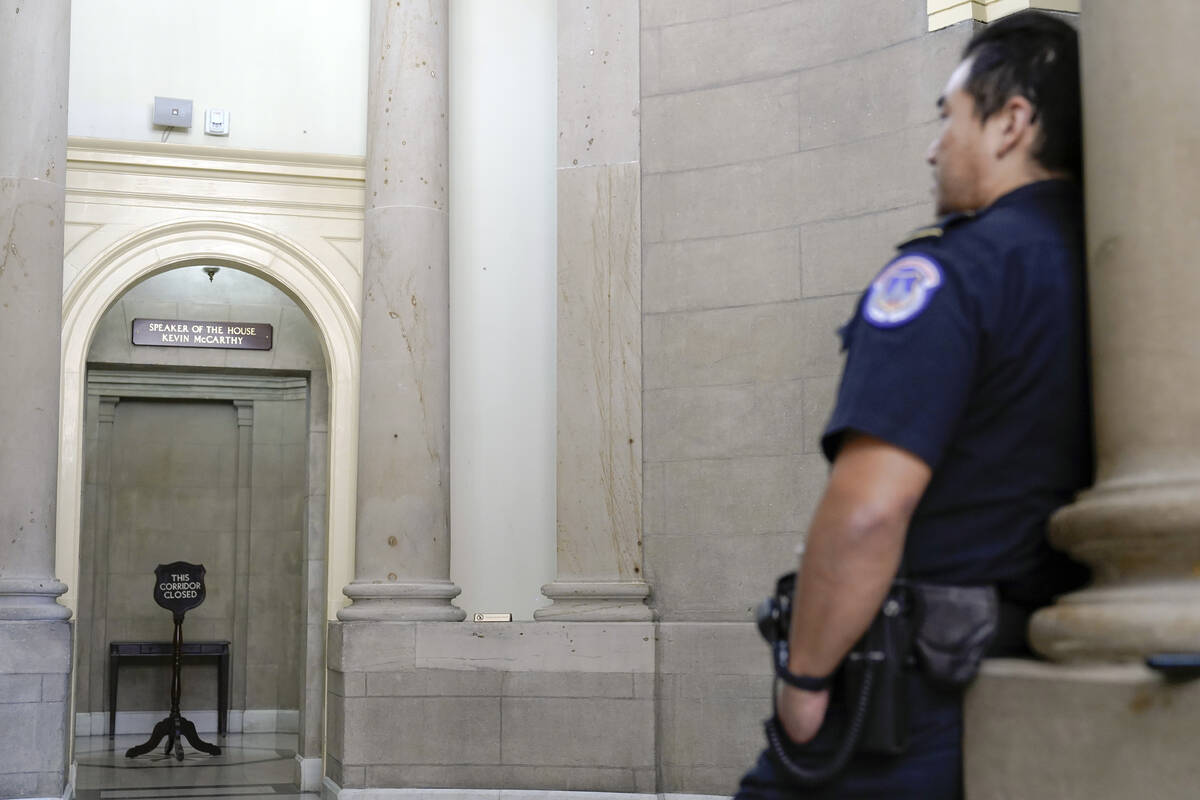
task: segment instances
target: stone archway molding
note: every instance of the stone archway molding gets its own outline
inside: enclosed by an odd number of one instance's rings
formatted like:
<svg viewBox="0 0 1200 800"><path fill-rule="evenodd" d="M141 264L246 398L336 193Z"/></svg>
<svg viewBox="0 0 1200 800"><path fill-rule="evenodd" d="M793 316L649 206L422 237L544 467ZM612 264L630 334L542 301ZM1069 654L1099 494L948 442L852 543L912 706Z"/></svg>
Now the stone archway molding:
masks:
<svg viewBox="0 0 1200 800"><path fill-rule="evenodd" d="M360 336L360 318L354 301L316 258L295 243L266 228L224 219L188 218L144 228L113 244L93 259L80 273L64 295L63 312L55 573L69 585L60 602L75 612L78 600L79 562L87 353L98 323L109 306L140 281L162 271L198 263L225 265L250 271L288 292L318 327L329 373L328 568L326 619L335 619L337 610L346 604L341 589L353 580L357 447L357 395Z"/></svg>

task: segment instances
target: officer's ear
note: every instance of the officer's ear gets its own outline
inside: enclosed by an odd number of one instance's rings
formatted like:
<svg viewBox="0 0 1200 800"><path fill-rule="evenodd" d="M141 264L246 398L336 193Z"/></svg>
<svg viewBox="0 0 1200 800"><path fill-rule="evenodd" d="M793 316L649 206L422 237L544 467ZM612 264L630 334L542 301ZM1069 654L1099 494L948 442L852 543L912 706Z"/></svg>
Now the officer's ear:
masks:
<svg viewBox="0 0 1200 800"><path fill-rule="evenodd" d="M1035 109L1028 99L1020 95L1013 95L1006 100L1002 107L989 117L987 125L995 159L1000 160L1023 153L1031 158L1038 139L1038 129Z"/></svg>

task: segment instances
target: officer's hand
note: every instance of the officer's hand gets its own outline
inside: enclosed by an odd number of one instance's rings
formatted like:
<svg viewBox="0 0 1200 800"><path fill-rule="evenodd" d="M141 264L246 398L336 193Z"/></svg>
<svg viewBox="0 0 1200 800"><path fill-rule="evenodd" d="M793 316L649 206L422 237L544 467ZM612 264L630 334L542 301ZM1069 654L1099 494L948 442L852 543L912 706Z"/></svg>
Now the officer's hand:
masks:
<svg viewBox="0 0 1200 800"><path fill-rule="evenodd" d="M804 744L816 735L823 722L829 700L829 691L814 692L806 691L784 685L778 703L778 715L785 731L790 739L797 744Z"/></svg>

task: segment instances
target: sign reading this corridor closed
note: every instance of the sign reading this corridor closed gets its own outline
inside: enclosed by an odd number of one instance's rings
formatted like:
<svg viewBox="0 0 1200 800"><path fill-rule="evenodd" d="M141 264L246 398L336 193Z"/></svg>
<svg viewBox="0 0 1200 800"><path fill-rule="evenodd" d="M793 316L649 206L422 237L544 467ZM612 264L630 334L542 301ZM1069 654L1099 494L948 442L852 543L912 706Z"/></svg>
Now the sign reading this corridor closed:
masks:
<svg viewBox="0 0 1200 800"><path fill-rule="evenodd" d="M271 325L266 323L212 322L139 318L132 321L132 341L133 345L152 346L216 348L262 350L271 350L273 342L273 330Z"/></svg>
<svg viewBox="0 0 1200 800"><path fill-rule="evenodd" d="M202 604L206 598L205 579L205 566L181 561L160 565L155 568L155 578L154 599L158 605L173 612L181 620L183 613Z"/></svg>

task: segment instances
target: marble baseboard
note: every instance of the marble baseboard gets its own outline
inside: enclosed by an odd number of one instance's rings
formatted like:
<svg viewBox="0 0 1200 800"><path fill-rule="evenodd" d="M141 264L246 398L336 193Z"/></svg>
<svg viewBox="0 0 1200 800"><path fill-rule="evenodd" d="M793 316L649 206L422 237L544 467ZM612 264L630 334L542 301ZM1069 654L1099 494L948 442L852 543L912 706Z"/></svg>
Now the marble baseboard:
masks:
<svg viewBox="0 0 1200 800"><path fill-rule="evenodd" d="M308 792L319 793L322 788L322 758L306 758L296 754L296 782L302 792Z"/></svg>
<svg viewBox="0 0 1200 800"><path fill-rule="evenodd" d="M68 779L62 795L50 797L40 797L22 798L22 800L75 800L76 770L76 766L73 762L68 769Z"/></svg>
<svg viewBox="0 0 1200 800"><path fill-rule="evenodd" d="M401 789L376 788L370 789L342 789L326 776L322 785L322 800L408 800L413 797L428 800L729 800L728 796L672 793L625 793L543 790L492 790L444 788L436 789L405 788Z"/></svg>
<svg viewBox="0 0 1200 800"><path fill-rule="evenodd" d="M228 733L297 733L299 729L299 711L278 709L253 709L249 710L229 710ZM168 716L169 710L118 712L116 716L116 734L150 734L157 722ZM75 736L99 736L108 734L109 712L81 712L76 714ZM215 734L218 729L218 712L214 709L199 710L185 710L184 715L195 724L198 732L202 734Z"/></svg>

